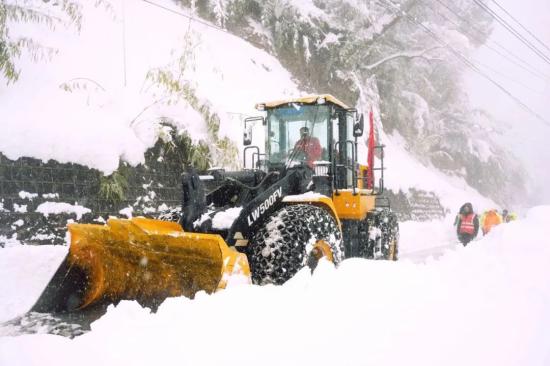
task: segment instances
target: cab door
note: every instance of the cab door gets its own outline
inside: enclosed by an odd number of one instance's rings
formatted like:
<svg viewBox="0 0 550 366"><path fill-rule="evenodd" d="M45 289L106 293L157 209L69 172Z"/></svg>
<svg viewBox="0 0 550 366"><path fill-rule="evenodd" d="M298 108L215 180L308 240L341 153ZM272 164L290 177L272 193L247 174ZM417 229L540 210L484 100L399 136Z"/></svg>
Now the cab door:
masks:
<svg viewBox="0 0 550 366"><path fill-rule="evenodd" d="M335 179L335 185L337 189L351 189L354 187L356 154L353 134L354 114L355 113L341 109L336 112L336 118L332 119L333 144Z"/></svg>

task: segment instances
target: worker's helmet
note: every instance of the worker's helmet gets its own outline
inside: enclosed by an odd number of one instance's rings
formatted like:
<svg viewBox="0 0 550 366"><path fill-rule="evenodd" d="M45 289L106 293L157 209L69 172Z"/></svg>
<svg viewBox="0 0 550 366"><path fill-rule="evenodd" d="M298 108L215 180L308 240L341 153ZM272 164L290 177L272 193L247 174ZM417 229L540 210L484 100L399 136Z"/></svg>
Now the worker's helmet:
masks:
<svg viewBox="0 0 550 366"><path fill-rule="evenodd" d="M502 216L507 216L509 212L508 211L507 209L503 209L502 214L504 215Z"/></svg>

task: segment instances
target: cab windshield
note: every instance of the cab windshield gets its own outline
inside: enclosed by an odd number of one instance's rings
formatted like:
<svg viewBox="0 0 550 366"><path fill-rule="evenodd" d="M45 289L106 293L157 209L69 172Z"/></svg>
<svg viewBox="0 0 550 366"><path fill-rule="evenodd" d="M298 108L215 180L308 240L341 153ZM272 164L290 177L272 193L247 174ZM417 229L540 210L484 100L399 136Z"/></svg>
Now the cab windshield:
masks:
<svg viewBox="0 0 550 366"><path fill-rule="evenodd" d="M269 161L272 163L291 163L294 161L302 161L312 166L317 162L329 160L328 153L328 137L329 107L326 105L304 105L293 103L287 106L267 110L268 130L266 149Z"/></svg>

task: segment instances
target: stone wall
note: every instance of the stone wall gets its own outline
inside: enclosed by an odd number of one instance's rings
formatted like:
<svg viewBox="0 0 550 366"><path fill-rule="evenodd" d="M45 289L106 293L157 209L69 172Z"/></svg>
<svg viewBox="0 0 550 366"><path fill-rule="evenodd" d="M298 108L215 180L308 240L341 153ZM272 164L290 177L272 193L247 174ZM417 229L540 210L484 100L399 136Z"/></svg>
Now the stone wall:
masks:
<svg viewBox="0 0 550 366"><path fill-rule="evenodd" d="M385 196L389 198L392 208L397 214L399 220L402 221L412 220L417 221L424 221L444 218L448 212L441 204L437 195L433 192L429 192L422 190L414 189L410 189L406 192L400 191L396 193L390 190L386 191Z"/></svg>
<svg viewBox="0 0 550 366"><path fill-rule="evenodd" d="M68 163L64 164L52 160L45 162L31 158L21 158L17 160L10 160L0 153L0 244L11 238L30 243L62 243L68 219L82 222L102 221L112 215L121 216L119 210L131 207L134 215L141 215L155 217L159 211L179 205L181 196L179 181L182 169L169 164L141 165L137 167L122 166L124 182L124 196L114 200L101 194L102 179L106 179L100 171L80 165ZM45 215L36 211L39 206L45 202L62 203L86 207L91 212L81 216L74 213L62 213Z"/></svg>

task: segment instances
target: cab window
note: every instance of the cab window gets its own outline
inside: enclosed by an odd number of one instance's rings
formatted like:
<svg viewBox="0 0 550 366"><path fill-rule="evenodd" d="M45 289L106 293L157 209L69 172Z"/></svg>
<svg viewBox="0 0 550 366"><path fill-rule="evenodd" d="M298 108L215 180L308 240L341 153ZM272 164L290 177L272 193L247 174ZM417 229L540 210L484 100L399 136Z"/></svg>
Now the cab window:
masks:
<svg viewBox="0 0 550 366"><path fill-rule="evenodd" d="M287 162L289 158L295 160L299 158L296 148L299 147L303 138L303 132L307 131L309 141L317 140L320 147L320 153L315 156L315 161L328 161L328 146L329 142L328 135L329 107L325 105L304 105L293 103L287 106L280 107L268 110L267 115L268 123L267 150L270 162L275 163Z"/></svg>

